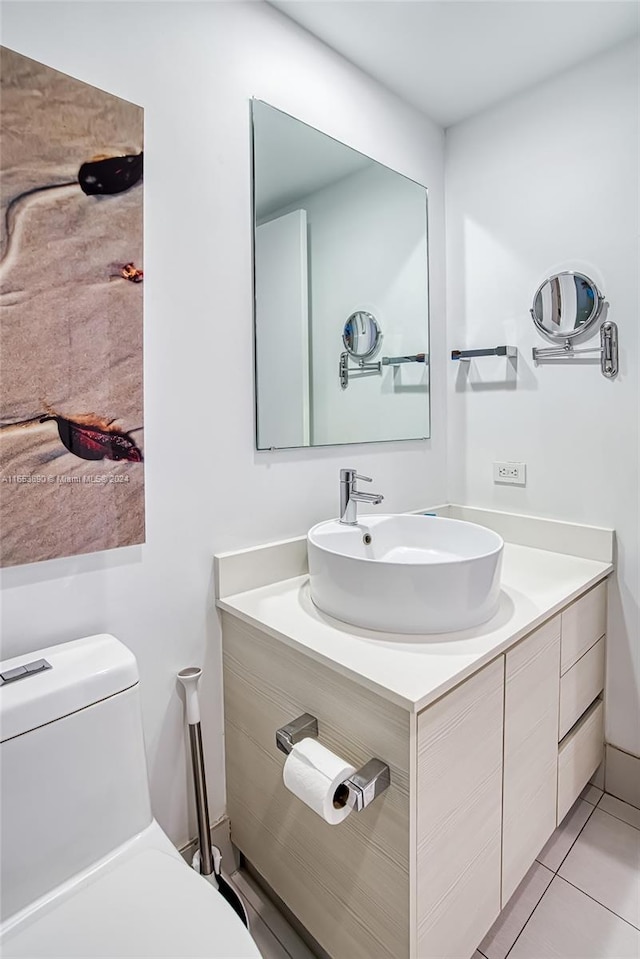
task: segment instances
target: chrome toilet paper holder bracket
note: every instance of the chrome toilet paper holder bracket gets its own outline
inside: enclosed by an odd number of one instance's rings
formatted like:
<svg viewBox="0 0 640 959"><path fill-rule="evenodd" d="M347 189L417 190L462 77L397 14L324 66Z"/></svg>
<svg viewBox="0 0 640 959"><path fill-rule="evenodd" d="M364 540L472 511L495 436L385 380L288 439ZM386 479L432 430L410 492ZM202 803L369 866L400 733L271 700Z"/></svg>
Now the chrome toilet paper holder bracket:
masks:
<svg viewBox="0 0 640 959"><path fill-rule="evenodd" d="M356 811L360 811L368 806L383 792L389 787L391 780L389 766L377 758L372 758L337 787L334 801L340 805L348 805ZM310 714L306 713L276 730L275 738L278 749L288 755L295 744L309 737L318 738L318 720Z"/></svg>
<svg viewBox="0 0 640 959"><path fill-rule="evenodd" d="M305 738L318 738L318 723L316 718L306 712L290 723L276 730L276 744L279 750L288 755L291 752L293 745L299 742Z"/></svg>

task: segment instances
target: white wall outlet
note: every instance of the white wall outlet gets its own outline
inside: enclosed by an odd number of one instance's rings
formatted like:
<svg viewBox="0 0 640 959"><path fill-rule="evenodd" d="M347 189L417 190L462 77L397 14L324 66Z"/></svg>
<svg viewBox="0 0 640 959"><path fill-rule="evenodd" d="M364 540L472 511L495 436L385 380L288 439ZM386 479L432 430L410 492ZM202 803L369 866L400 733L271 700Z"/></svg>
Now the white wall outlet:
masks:
<svg viewBox="0 0 640 959"><path fill-rule="evenodd" d="M526 485L526 464L514 462L494 462L493 467L493 471L494 483L522 485Z"/></svg>

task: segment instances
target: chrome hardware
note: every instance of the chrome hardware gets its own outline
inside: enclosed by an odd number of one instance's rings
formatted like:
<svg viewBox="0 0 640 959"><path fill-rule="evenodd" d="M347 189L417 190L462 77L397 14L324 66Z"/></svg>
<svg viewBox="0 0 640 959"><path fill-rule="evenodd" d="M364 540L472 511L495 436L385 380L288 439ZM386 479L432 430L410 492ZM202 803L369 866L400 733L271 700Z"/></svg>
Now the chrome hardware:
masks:
<svg viewBox="0 0 640 959"><path fill-rule="evenodd" d="M584 274L574 271L563 271L548 278L539 286L534 296L532 308L529 312L536 327L544 336L556 341L573 339L582 335L595 323L602 314L605 307L605 298L593 280Z"/></svg>
<svg viewBox="0 0 640 959"><path fill-rule="evenodd" d="M383 366L397 366L409 363L421 363L428 364L429 358L427 354L423 353L420 353L413 355L390 357L382 357L381 362Z"/></svg>
<svg viewBox="0 0 640 959"><path fill-rule="evenodd" d="M290 753L293 745L308 737L318 738L318 723L316 718L306 712L290 723L276 730L276 744L279 749L286 754Z"/></svg>
<svg viewBox="0 0 640 959"><path fill-rule="evenodd" d="M347 388L350 376L359 376L375 374L381 374L382 370L382 361L372 362L368 363L361 359L357 361L357 366L353 367L349 367L349 354L345 352L340 353L339 372L340 385L343 390Z"/></svg>
<svg viewBox="0 0 640 959"><path fill-rule="evenodd" d="M605 321L602 325L600 330L601 342L601 370L604 376L608 378L612 378L616 376L618 372L618 332L617 325L611 321Z"/></svg>
<svg viewBox="0 0 640 959"><path fill-rule="evenodd" d="M348 788L348 795L345 803L355 810L360 811L365 808L390 785L390 770L387 764L376 758L370 760L343 783Z"/></svg>
<svg viewBox="0 0 640 959"><path fill-rule="evenodd" d="M0 674L0 686L8 683L34 675L45 670L54 668L44 659L40 659L35 661L29 662L19 666Z"/></svg>
<svg viewBox="0 0 640 959"><path fill-rule="evenodd" d="M451 352L451 360L468 361L475 357L492 356L504 356L511 359L517 358L517 348L510 346L498 346L493 348L464 350L455 350Z"/></svg>
<svg viewBox="0 0 640 959"><path fill-rule="evenodd" d="M356 366L349 366L349 352L341 352L339 363L339 377L340 385L343 390L348 387L350 377L359 377L373 374L377 375L382 374L383 367L397 367L404 364L413 363L422 363L428 366L429 360L428 354L422 353L413 355L389 357L383 357L377 362L367 362L363 359L359 359Z"/></svg>
<svg viewBox="0 0 640 959"><path fill-rule="evenodd" d="M586 354L598 354L600 359L601 371L606 378L614 378L618 372L618 328L614 322L607 320L600 326L600 347L596 347L575 349L568 338L562 347L539 348L535 347L531 350L533 359L536 363L544 360L569 359L582 357Z"/></svg>
<svg viewBox="0 0 640 959"><path fill-rule="evenodd" d="M374 757L335 788L334 802L339 806L348 805L356 811L361 811L389 787L391 782L389 765ZM293 745L309 737L318 738L318 721L311 714L305 713L290 723L276 730L275 736L277 748L287 755L291 752Z"/></svg>
<svg viewBox="0 0 640 959"><path fill-rule="evenodd" d="M368 494L356 490L355 485L357 480L372 482L371 478L364 476L358 475L355 469L340 469L340 507L339 522L346 525L357 525L357 502L363 502L377 505L381 503L384 497L380 494Z"/></svg>

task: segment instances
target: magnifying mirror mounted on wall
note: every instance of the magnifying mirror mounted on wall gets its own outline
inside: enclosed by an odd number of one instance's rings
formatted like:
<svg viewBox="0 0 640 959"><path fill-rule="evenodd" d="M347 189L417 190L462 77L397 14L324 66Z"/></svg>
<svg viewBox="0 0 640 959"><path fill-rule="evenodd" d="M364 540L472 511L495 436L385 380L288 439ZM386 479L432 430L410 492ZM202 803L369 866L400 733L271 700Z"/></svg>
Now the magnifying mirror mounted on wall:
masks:
<svg viewBox="0 0 640 959"><path fill-rule="evenodd" d="M605 303L605 299L594 282L584 274L573 271L565 271L551 276L542 283L536 292L530 312L534 323L540 332L550 339L570 340L584 333L595 324L602 312Z"/></svg>
<svg viewBox="0 0 640 959"><path fill-rule="evenodd" d="M534 347L532 353L534 361L581 358L586 354L599 354L602 374L608 378L616 377L618 370L618 334L617 325L608 319L600 327L600 347L575 349L572 340L587 332L603 314L607 302L593 280L580 272L566 271L553 275L543 282L534 295L533 306L530 311L535 326L546 338L563 343L554 347L542 349Z"/></svg>
<svg viewBox="0 0 640 959"><path fill-rule="evenodd" d="M364 311L356 311L349 316L345 323L342 337L345 348L348 354L358 360L362 360L372 357L380 347L382 339L382 333L375 317L371 313Z"/></svg>
<svg viewBox="0 0 640 959"><path fill-rule="evenodd" d="M358 376L376 374L380 374L382 370L381 362L365 362L376 354L380 347L383 335L374 315L366 311L360 310L350 314L344 325L342 339L346 351L340 354L339 372L340 384L343 390L347 388L350 374ZM350 356L357 364L355 368L350 368L349 363Z"/></svg>
<svg viewBox="0 0 640 959"><path fill-rule="evenodd" d="M365 311L357 311L350 315L345 323L342 337L346 350L340 354L339 369L340 386L344 391L348 386L350 376L362 376L374 374L382 374L383 368L388 366L395 367L410 363L428 364L428 355L424 353L400 356L384 356L376 362L369 362L379 349L382 341L383 335L376 319L372 314ZM354 368L349 365L350 357L358 364Z"/></svg>

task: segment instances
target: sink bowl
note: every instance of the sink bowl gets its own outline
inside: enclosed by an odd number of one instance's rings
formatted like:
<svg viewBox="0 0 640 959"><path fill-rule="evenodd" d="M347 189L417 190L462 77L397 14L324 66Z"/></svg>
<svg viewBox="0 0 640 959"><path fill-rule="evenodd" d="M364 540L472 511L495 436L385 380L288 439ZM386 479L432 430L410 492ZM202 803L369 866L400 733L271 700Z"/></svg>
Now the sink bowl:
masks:
<svg viewBox="0 0 640 959"><path fill-rule="evenodd" d="M465 629L484 623L498 611L501 567L504 542L496 532L472 523L433 516L402 514L364 516L356 526L343 525L335 519L313 526L307 537L311 598L320 610L347 623L376 630L417 634L447 632Z"/></svg>

